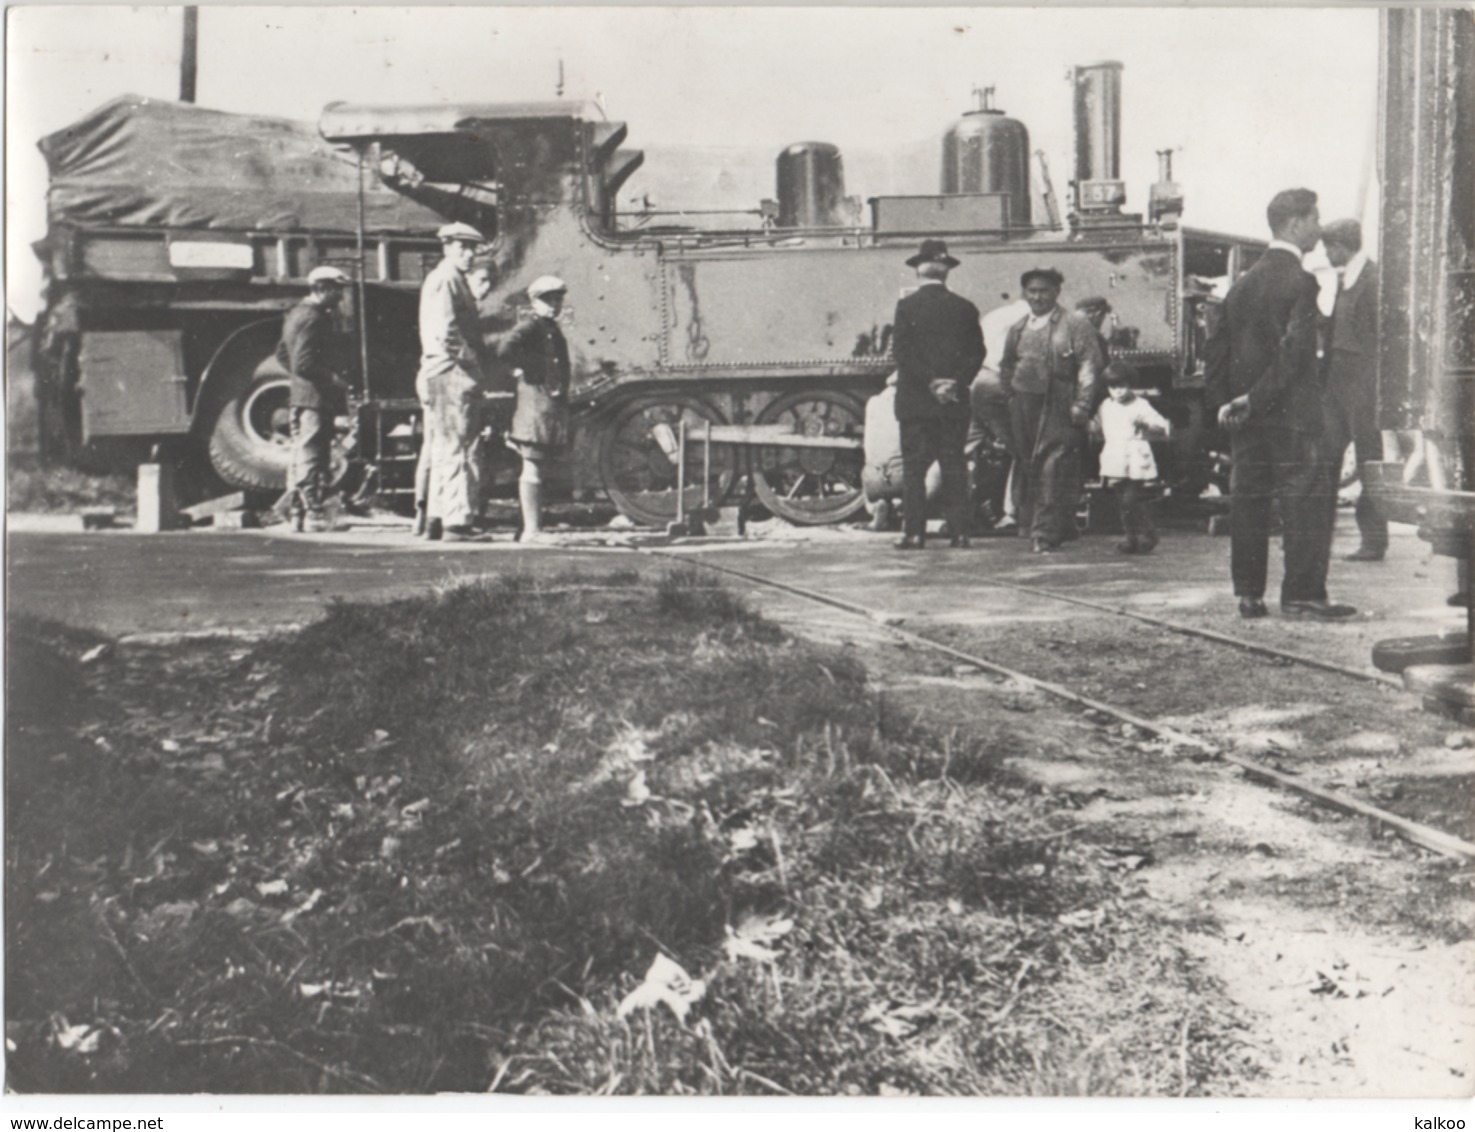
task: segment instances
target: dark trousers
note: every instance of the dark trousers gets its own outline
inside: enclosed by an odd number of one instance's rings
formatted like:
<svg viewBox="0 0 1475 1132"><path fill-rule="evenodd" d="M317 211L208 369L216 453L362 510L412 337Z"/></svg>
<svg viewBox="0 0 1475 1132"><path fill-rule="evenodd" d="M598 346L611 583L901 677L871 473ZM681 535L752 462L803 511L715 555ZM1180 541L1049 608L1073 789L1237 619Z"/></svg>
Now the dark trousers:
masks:
<svg viewBox="0 0 1475 1132"><path fill-rule="evenodd" d="M1283 540L1285 564L1280 601L1325 600L1332 531L1333 508L1327 502L1336 489L1330 479L1330 468L1320 436L1283 429L1252 426L1232 433L1231 514L1231 572L1235 594L1242 598L1263 598L1266 585L1272 500L1279 497L1284 530Z"/></svg>
<svg viewBox="0 0 1475 1132"><path fill-rule="evenodd" d="M1358 466L1370 461L1383 459L1382 436L1376 425L1375 374L1361 371L1372 368L1359 365L1361 357L1353 354L1351 361L1343 362L1341 352L1334 352L1332 370L1326 398L1326 431L1323 437L1332 478L1331 507L1336 507L1336 490L1347 445L1353 443ZM1387 522L1378 515L1365 484L1356 504L1356 519L1363 548L1379 552L1387 551L1389 539Z"/></svg>
<svg viewBox="0 0 1475 1132"><path fill-rule="evenodd" d="M1128 541L1135 544L1141 541L1156 543L1156 530L1150 507L1154 494L1144 481L1125 479L1112 480L1112 485L1117 495L1121 521Z"/></svg>
<svg viewBox="0 0 1475 1132"><path fill-rule="evenodd" d="M950 533L955 536L969 534L967 477L964 450L969 421L965 411L945 416L934 416L899 421L903 475L903 529L905 537L921 539L925 536L926 510L926 472L935 461L940 465L942 476L942 505Z"/></svg>
<svg viewBox="0 0 1475 1132"><path fill-rule="evenodd" d="M1020 531L1028 530L1032 536L1055 544L1076 537L1075 516L1080 499L1082 431L1070 422L1068 397L1015 392L1010 396L1009 407L1015 459L1014 500Z"/></svg>

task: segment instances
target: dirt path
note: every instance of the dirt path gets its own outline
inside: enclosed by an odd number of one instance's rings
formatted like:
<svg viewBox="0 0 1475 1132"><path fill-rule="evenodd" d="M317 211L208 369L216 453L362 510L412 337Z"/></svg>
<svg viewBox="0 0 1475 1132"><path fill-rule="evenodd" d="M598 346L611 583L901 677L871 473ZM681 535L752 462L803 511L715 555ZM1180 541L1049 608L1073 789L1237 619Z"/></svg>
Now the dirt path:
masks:
<svg viewBox="0 0 1475 1132"><path fill-rule="evenodd" d="M797 634L854 648L899 707L944 728L1003 730L1015 754L1008 769L1078 803L1083 837L1098 838L1138 873L1163 919L1180 924L1190 947L1254 1021L1252 1040L1269 1072L1262 1093L1273 1096L1469 1096L1475 1079L1475 899L1475 869L1438 859L1350 820L1248 781L1231 767L1172 754L1156 744L1089 721L1076 710L915 648L900 647L882 626L768 590L754 594L769 615ZM1218 713L1223 732L1275 732L1289 745L1322 720L1324 704L1285 704L1278 687L1262 687L1265 703ZM1410 712L1405 697L1388 694L1389 707L1419 726L1436 726ZM1294 680L1297 696L1304 695L1300 670Z"/></svg>

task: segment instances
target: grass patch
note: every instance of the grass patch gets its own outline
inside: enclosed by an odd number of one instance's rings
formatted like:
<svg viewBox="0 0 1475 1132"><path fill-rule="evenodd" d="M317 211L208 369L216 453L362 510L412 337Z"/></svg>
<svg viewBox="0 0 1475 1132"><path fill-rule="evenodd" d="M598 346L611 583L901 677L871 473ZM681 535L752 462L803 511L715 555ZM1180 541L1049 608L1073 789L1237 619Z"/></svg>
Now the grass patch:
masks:
<svg viewBox="0 0 1475 1132"><path fill-rule="evenodd" d="M22 621L11 640L72 674L63 703L7 724L7 994L11 1087L25 1091L507 1091L527 1093L1076 1094L1229 1093L1255 1068L1218 992L1144 908L1136 881L1075 831L1068 805L1000 777L987 736L933 735L912 721L883 719L860 666L843 652L799 644L697 573L674 571L652 586L633 573L499 578L392 604L339 604L308 629L249 651L227 641L122 651L82 665L89 639Z"/></svg>
<svg viewBox="0 0 1475 1132"><path fill-rule="evenodd" d="M121 513L132 513L136 506L136 485L129 476L121 473L95 474L64 466L42 466L34 453L13 453L7 460L7 509L14 513L71 513L87 507L113 507Z"/></svg>

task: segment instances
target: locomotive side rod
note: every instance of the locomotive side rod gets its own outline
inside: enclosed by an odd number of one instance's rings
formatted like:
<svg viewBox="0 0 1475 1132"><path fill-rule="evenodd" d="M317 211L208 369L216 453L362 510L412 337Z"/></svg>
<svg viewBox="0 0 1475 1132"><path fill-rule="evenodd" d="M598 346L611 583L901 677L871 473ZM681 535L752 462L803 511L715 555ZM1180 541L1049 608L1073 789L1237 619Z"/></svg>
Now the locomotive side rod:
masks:
<svg viewBox="0 0 1475 1132"><path fill-rule="evenodd" d="M1371 819L1413 844L1450 858L1475 861L1475 844L1341 793L1299 780L1263 763L1224 750L1200 738L1107 703L1081 695L1060 684L1037 678L891 624L878 612L852 602L803 587L702 560L700 566L865 618L879 625L898 638L910 644L936 651L1075 705L1097 710L1181 746L1188 746L1208 756L1241 767L1248 775L1277 785L1333 809ZM644 548L642 552L690 565L693 559Z"/></svg>

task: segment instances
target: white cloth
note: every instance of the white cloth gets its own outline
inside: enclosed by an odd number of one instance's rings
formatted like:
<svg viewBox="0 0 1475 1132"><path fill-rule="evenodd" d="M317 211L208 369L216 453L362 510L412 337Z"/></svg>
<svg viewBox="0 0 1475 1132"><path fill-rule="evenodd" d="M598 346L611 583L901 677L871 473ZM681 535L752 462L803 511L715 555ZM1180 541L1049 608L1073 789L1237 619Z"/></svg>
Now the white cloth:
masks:
<svg viewBox="0 0 1475 1132"><path fill-rule="evenodd" d="M1130 400L1120 403L1108 397L1097 410L1097 419L1105 444L1100 459L1100 474L1106 478L1146 481L1156 479L1158 474L1149 439L1154 436L1166 437L1170 424L1142 397L1134 395Z"/></svg>
<svg viewBox="0 0 1475 1132"><path fill-rule="evenodd" d="M1343 289L1349 289L1353 287L1369 262L1369 258L1366 252L1358 251L1347 263L1342 270L1341 283Z"/></svg>

